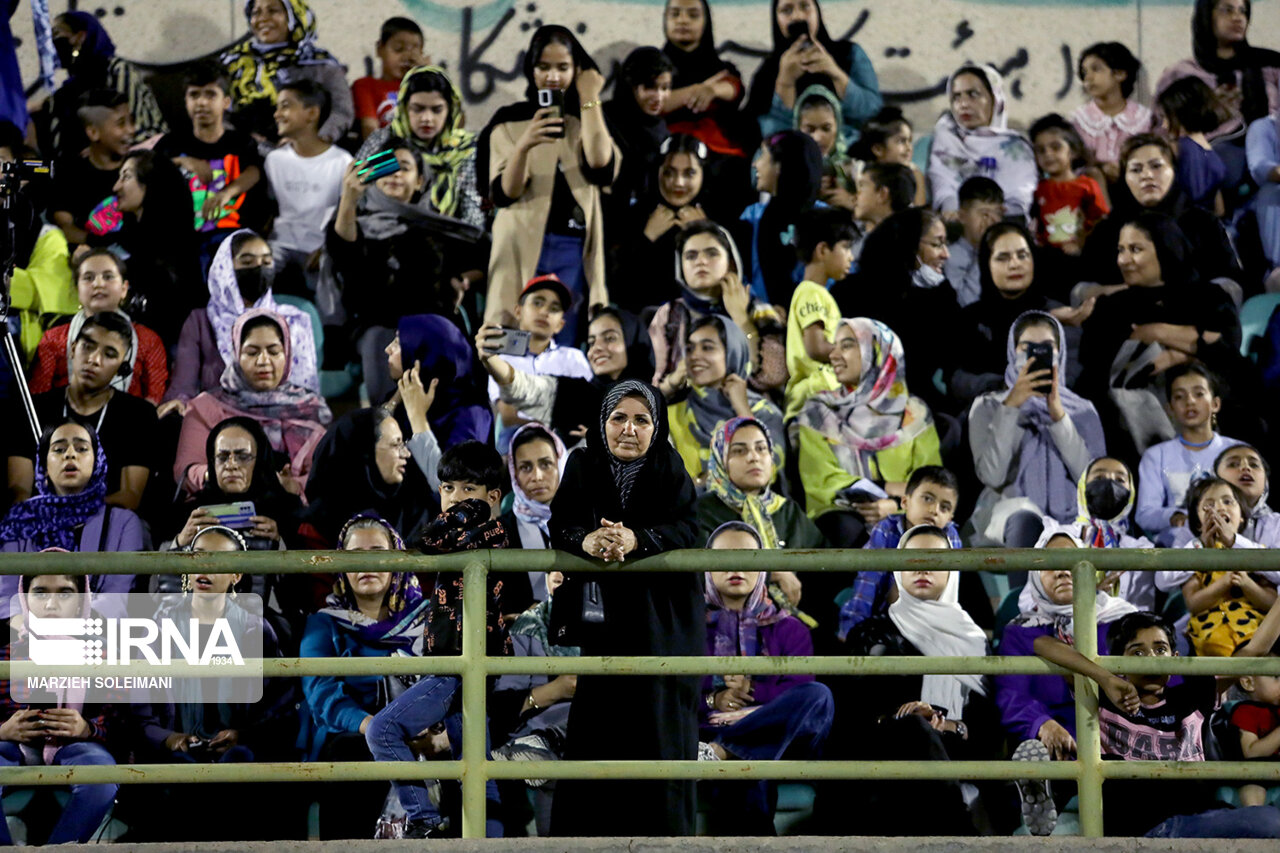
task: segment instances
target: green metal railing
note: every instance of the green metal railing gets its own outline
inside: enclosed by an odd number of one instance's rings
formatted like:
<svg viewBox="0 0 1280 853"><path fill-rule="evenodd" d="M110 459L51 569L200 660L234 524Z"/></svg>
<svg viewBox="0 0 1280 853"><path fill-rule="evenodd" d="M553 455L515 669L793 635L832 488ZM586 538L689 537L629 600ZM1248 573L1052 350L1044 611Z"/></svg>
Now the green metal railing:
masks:
<svg viewBox="0 0 1280 853"><path fill-rule="evenodd" d="M1190 779L1280 782L1280 762L1101 761L1096 684L1076 675L1077 760L1033 763L1002 761L763 761L759 762L635 761L487 762L485 676L504 674L570 674L705 675L729 672L757 675L796 673L860 675L907 674L1069 674L1037 657L648 657L492 658L485 655L485 595L463 596L464 633L461 656L409 658L288 658L263 660L263 677L412 674L459 675L462 681L463 739L461 760L430 763L431 778L462 780L462 837L485 837L485 788L487 779L713 779L718 778L788 780L855 779L1075 780L1078 787L1082 833L1090 837L1102 837L1102 783L1109 779ZM603 566L561 552L498 550L433 557L389 552L103 553L0 554L0 574L136 574L208 572L273 573L384 571L462 571L465 589L484 589L488 572L559 571L654 572L723 570L727 557L724 552L674 551L630 564ZM1207 570L1259 571L1280 569L1280 552L1263 550L1212 552L1200 550L1089 550L1085 559L1075 550L856 551L735 551L733 567L746 570L838 571L923 569L1002 572L1069 569L1074 575L1076 626L1095 626L1096 571ZM186 782L371 781L424 778L422 762L278 763L245 764L0 767L0 786L87 783L173 784ZM1076 631L1077 650L1114 674L1280 674L1280 658L1134 658L1098 656L1096 629ZM0 662L0 678L9 678L9 662Z"/></svg>

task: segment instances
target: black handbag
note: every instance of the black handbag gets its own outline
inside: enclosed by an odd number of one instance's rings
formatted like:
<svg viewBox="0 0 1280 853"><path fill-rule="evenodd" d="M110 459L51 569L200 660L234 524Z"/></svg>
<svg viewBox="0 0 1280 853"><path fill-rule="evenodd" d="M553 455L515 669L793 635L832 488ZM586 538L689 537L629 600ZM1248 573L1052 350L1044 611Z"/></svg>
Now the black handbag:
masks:
<svg viewBox="0 0 1280 853"><path fill-rule="evenodd" d="M551 608L549 638L551 644L569 646L590 646L604 636L605 624L605 610L602 589L598 581L590 579L590 575L584 576L566 575L563 583L555 592L554 598L555 604Z"/></svg>

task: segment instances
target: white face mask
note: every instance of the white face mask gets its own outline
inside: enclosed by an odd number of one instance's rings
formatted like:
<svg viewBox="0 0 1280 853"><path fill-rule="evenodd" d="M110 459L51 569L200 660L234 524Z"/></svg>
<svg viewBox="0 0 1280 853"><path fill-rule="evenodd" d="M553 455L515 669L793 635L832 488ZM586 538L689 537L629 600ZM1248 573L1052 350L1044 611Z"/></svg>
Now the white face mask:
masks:
<svg viewBox="0 0 1280 853"><path fill-rule="evenodd" d="M932 267L921 263L917 268L913 274L912 284L917 287L926 288L934 288L940 286L945 280L945 275Z"/></svg>

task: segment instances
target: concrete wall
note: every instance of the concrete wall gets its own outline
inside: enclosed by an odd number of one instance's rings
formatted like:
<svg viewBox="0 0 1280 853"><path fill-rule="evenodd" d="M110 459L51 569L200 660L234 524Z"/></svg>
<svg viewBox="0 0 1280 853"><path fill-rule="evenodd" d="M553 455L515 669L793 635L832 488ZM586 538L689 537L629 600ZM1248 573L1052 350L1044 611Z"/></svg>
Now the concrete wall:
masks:
<svg viewBox="0 0 1280 853"><path fill-rule="evenodd" d="M1006 71L1012 123L1025 127L1041 113L1072 110L1083 99L1074 76L1079 50L1098 40L1120 40L1143 60L1148 78L1140 96L1164 67L1190 54L1191 0L823 0L824 19L833 37L852 33L874 62L884 92L903 104L922 133L945 107L941 93L947 73L964 60L987 61ZM576 30L602 67L610 67L637 44L661 44L663 0L310 0L318 16L320 43L344 61L353 80L374 68L373 47L381 20L392 15L411 15L425 28L429 56L448 67L463 84L471 127L479 127L496 108L522 96L519 61L532 29L543 22L564 24ZM148 63L172 63L208 54L242 36L247 29L241 0L92 0L70 4L101 15L122 56ZM716 38L749 79L769 41L769 0L712 0ZM1280 2L1255 0L1250 42L1280 49ZM24 0L13 20L25 81L35 79L30 9ZM54 15L68 7L68 0L49 0Z"/></svg>

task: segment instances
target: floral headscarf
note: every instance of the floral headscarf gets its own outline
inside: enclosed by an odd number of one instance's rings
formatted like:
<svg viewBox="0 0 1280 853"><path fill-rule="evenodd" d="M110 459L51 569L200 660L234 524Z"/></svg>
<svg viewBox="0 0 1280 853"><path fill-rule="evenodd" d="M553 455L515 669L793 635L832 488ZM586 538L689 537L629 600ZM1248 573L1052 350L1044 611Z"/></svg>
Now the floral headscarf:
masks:
<svg viewBox="0 0 1280 853"><path fill-rule="evenodd" d="M431 185L426 189L433 209L442 214L456 217L460 202L457 190L459 175L466 161L475 156L476 144L475 134L465 129L465 118L461 93L442 68L435 66L419 66L405 74L398 93L397 103L390 129L393 134L405 140L417 150L430 170ZM412 94L422 91L441 91L448 92L448 123L430 143L422 141L413 132L408 116L409 101ZM428 79L434 84L423 88Z"/></svg>
<svg viewBox="0 0 1280 853"><path fill-rule="evenodd" d="M359 635L361 641L368 645L407 648L422 638L430 601L424 594L414 572L393 572L385 599L388 610L388 618L378 621L364 615L360 610L353 591L344 574L339 574L321 612L330 616L346 629ZM385 530L395 551L404 551L402 538L388 522L374 514L361 514L353 517L343 526L338 539L338 548L343 549L346 536L353 526L364 521L375 521Z"/></svg>
<svg viewBox="0 0 1280 853"><path fill-rule="evenodd" d="M233 328L233 337L236 355L227 362L220 380L220 389L213 394L221 403L262 423L274 446L281 446L273 431L289 428L291 421L306 421L308 433L315 423L326 424L333 418L325 400L313 391L291 381L291 344L288 321L280 315L266 309L257 308L247 311L237 319ZM252 388L240 367L238 353L242 343L245 326L251 321L260 317L270 318L281 332L280 336L284 350L284 366L278 387L265 391Z"/></svg>
<svg viewBox="0 0 1280 853"><path fill-rule="evenodd" d="M768 649L760 650L759 628L782 620L787 615L775 606L767 594L767 573L762 571L758 574L756 583L740 612L728 609L709 572L704 574L704 591L707 604L706 618L708 626L713 626L714 634L712 645L715 656L742 656L753 657L762 653L768 655ZM760 538L758 531L746 523L730 521L722 525L712 532L707 542L708 547L720 533L727 530L744 530Z"/></svg>
<svg viewBox="0 0 1280 853"><path fill-rule="evenodd" d="M769 443L775 474L781 465L780 457L768 428L756 418L736 417L721 424L712 436L708 485L709 492L717 496L727 506L739 512L743 523L751 526L766 550L780 548L776 529L771 517L785 504L785 498L771 491L768 485L757 495L750 495L732 482L727 471L727 459L729 447L736 432L746 426L754 426L760 429Z"/></svg>
<svg viewBox="0 0 1280 853"><path fill-rule="evenodd" d="M336 60L330 53L316 46L317 29L315 15L304 0L280 0L288 20L288 32L287 41L275 44L262 44L251 34L222 54L221 61L226 68L231 79L231 96L235 105L239 107L257 100L268 99L274 103L278 93L274 78L281 67L299 65L336 64ZM245 0L244 14L247 21L251 16L254 0Z"/></svg>
<svg viewBox="0 0 1280 853"><path fill-rule="evenodd" d="M859 344L863 372L856 386L818 393L807 403L797 421L826 436L833 444L832 449L844 470L859 477L872 476L871 459L877 452L912 440L932 425L932 414L920 399L909 394L905 381L904 351L901 340L896 333L880 321L860 317L843 319L841 323L853 332Z"/></svg>
<svg viewBox="0 0 1280 853"><path fill-rule="evenodd" d="M34 464L34 481L35 493L32 497L13 506L0 524L0 542L13 542L29 540L36 549L58 548L78 552L80 527L104 508L107 491L107 458L93 427L82 425L89 435L94 455L94 465L89 481L79 493L59 496L54 489L47 468L46 462L54 429L47 430L39 445Z"/></svg>

